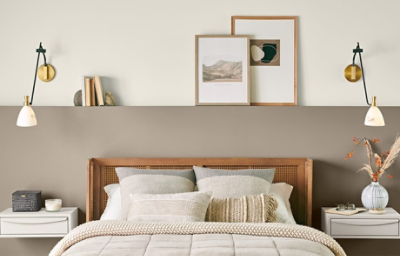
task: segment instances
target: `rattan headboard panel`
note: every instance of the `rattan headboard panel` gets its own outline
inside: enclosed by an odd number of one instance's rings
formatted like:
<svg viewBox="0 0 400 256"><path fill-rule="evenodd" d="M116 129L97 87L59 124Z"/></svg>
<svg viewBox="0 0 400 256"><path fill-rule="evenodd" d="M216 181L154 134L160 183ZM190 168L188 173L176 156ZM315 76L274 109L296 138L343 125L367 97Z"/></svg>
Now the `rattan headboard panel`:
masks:
<svg viewBox="0 0 400 256"><path fill-rule="evenodd" d="M273 183L286 182L294 187L290 200L293 214L297 223L302 224L311 225L312 173L312 160L308 159L294 159L248 158L218 158L164 159L134 158L128 159L102 158L104 159L92 159L88 160L88 179L87 202L87 221L98 220L106 207L107 197L103 187L110 184L118 183L119 181L115 171L115 167L133 167L141 169L171 169L171 171L182 169L191 169L193 165L206 167L208 168L233 170L242 169L260 169L275 168L276 170Z"/></svg>

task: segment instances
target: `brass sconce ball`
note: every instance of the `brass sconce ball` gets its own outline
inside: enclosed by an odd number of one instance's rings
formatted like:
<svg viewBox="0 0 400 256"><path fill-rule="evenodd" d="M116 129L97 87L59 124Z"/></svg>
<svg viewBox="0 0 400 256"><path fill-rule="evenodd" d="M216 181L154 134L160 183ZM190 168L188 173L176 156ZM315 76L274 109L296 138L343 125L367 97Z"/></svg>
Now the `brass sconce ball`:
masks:
<svg viewBox="0 0 400 256"><path fill-rule="evenodd" d="M38 69L38 76L40 80L44 82L48 82L52 80L55 76L55 71L53 67L49 64L45 65L41 65Z"/></svg>
<svg viewBox="0 0 400 256"><path fill-rule="evenodd" d="M355 82L359 80L360 79L362 75L362 71L360 67L356 65L353 66L352 64L348 66L347 66L344 71L344 75L347 80L351 82Z"/></svg>

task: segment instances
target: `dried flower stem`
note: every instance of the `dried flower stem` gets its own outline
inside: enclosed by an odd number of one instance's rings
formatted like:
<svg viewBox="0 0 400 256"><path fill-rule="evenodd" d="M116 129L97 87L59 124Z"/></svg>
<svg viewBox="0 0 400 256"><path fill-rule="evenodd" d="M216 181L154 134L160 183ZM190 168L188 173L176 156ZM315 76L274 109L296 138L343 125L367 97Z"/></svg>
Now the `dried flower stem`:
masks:
<svg viewBox="0 0 400 256"><path fill-rule="evenodd" d="M373 153L371 144L367 138L360 139L354 136L353 141L356 145L354 149L349 153L347 155L345 159L348 159L352 157L359 144L360 141L363 141L363 145L366 147L367 155L369 160L369 164L364 164L364 167L357 171L366 171L370 176L373 181L378 181L381 176L394 162L397 157L400 153L400 138L397 134L395 141L390 150L391 151L386 151L381 154L381 156ZM377 143L381 140L374 138L372 140L373 143ZM372 166L375 161L375 171ZM393 177L392 175L388 175L389 179Z"/></svg>

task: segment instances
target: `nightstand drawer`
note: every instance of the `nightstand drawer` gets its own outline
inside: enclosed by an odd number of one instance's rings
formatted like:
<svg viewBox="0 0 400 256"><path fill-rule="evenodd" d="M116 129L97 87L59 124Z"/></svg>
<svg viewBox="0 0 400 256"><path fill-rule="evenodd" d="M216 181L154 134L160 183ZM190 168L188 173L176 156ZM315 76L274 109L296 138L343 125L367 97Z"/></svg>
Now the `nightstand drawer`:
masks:
<svg viewBox="0 0 400 256"><path fill-rule="evenodd" d="M331 235L334 236L399 236L399 219L331 219Z"/></svg>
<svg viewBox="0 0 400 256"><path fill-rule="evenodd" d="M68 233L68 222L67 217L51 217L47 218L41 217L36 218L1 218L0 226L2 235L7 235L30 234L64 234Z"/></svg>

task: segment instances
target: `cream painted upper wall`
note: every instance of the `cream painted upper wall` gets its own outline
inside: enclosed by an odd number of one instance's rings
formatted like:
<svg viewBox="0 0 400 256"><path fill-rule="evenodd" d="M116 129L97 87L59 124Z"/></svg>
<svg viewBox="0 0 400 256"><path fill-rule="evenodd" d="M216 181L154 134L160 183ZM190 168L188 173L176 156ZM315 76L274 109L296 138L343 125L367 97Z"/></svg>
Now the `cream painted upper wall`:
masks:
<svg viewBox="0 0 400 256"><path fill-rule="evenodd" d="M97 75L104 77L105 87L114 93L118 104L127 106L146 105L194 105L194 50L194 34L230 34L230 19L231 15L295 15L299 17L298 58L298 104L308 106L365 105L362 82L351 84L344 79L343 70L351 62L353 49L358 40L364 50L363 58L369 94L378 96L378 105L400 106L399 66L400 50L399 15L400 1L394 0L340 0L332 1L310 0L245 0L204 0L200 1L184 0L115 0L111 1L99 0L40 1L28 0L10 1L0 0L0 105L22 105L24 95L30 95L39 41L47 50L48 62L55 66L56 79L49 83L38 82L33 105L62 106L71 106L75 92L81 88L81 77Z"/></svg>

